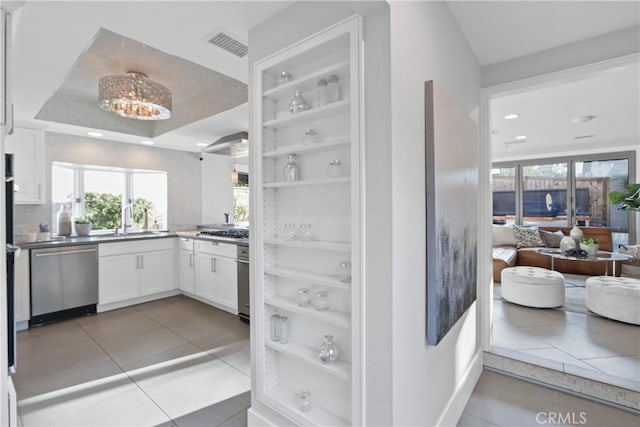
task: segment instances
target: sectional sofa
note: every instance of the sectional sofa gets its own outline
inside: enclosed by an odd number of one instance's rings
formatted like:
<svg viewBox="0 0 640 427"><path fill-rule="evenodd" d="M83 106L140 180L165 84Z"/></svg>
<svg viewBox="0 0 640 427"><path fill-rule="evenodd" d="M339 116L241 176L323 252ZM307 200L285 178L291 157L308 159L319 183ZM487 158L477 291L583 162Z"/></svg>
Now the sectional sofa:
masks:
<svg viewBox="0 0 640 427"><path fill-rule="evenodd" d="M517 248L515 235L511 239L509 233L513 234L513 228L508 226L493 225L494 244L493 249L493 274L494 282L500 282L501 271L505 268L516 266L531 266L551 269L551 257L538 253L539 249L545 247L558 247L557 245ZM555 259L554 268L557 272L594 276L604 275L607 270L610 275L613 270L612 262L588 262L576 260L569 260ZM580 227L585 237L598 238L600 251L612 251L613 245L610 228L594 227ZM571 227L539 227L539 230L555 234L560 237L559 232L566 236L570 233ZM550 242L559 243L559 238L543 239L542 242ZM618 264L616 271L616 276L620 275L620 269Z"/></svg>

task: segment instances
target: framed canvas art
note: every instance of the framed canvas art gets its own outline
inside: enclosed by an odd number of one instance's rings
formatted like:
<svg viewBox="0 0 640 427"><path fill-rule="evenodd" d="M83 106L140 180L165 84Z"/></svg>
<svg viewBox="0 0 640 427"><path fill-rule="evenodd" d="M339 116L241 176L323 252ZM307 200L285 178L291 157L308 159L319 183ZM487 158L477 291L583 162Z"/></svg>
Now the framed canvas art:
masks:
<svg viewBox="0 0 640 427"><path fill-rule="evenodd" d="M436 346L476 300L477 268L478 150L478 126L472 118L462 112L443 90L428 80L425 84L425 147L426 211L427 343Z"/></svg>

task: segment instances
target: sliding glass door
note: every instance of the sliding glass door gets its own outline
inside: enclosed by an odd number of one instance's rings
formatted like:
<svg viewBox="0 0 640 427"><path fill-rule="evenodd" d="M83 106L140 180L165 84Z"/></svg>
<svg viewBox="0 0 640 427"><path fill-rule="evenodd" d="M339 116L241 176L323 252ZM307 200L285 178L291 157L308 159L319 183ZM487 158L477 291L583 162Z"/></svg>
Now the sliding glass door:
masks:
<svg viewBox="0 0 640 427"><path fill-rule="evenodd" d="M516 224L546 226L569 226L576 223L581 226L602 227L611 228L615 248L619 244L634 243L634 223L629 221L629 212L619 210L609 202L609 192L622 190L625 183L636 182L635 159L635 152L575 156L570 158L542 159L495 163L492 170L493 207L493 219L495 224Z"/></svg>

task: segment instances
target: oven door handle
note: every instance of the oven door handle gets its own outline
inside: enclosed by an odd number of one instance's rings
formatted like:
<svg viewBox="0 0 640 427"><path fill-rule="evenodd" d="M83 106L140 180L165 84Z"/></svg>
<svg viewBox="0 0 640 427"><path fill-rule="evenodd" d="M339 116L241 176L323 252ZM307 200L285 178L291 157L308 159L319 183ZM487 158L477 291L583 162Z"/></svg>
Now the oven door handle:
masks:
<svg viewBox="0 0 640 427"><path fill-rule="evenodd" d="M236 260L237 263L246 264L250 264L250 262L245 260Z"/></svg>

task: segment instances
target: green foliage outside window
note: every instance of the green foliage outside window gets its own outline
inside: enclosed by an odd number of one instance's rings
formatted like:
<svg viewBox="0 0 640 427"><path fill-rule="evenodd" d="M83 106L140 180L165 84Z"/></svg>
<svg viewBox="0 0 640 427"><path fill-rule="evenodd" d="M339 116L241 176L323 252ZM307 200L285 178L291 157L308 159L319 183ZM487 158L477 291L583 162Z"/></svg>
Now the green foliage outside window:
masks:
<svg viewBox="0 0 640 427"><path fill-rule="evenodd" d="M97 230L107 230L121 227L122 206L121 195L117 194L88 192L85 195L85 217L91 221L92 229ZM141 228L143 220L144 208L148 209L149 227L153 222L152 215L154 211L154 206L152 202L142 198L138 198L134 200L134 211L133 220L136 228Z"/></svg>

